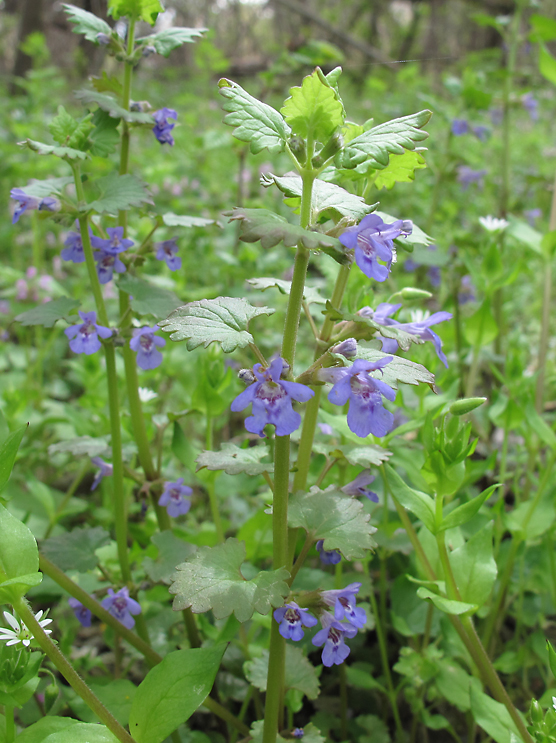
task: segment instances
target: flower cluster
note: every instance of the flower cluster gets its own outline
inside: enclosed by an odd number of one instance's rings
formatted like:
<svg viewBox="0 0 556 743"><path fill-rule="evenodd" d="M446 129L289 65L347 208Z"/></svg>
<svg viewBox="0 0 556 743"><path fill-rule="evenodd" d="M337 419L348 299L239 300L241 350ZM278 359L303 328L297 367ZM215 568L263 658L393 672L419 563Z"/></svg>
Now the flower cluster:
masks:
<svg viewBox="0 0 556 743"><path fill-rule="evenodd" d="M108 239L104 239L93 235L91 238L91 246L96 249L93 255L97 264L97 272L99 280L101 284L106 284L112 279L114 271L118 273L124 273L127 269L118 256L118 255L134 245L133 241L123 237L124 227L116 227L114 228L107 228Z"/></svg>
<svg viewBox="0 0 556 743"><path fill-rule="evenodd" d="M462 136L468 133L472 133L482 142L486 141L490 135L490 131L489 128L483 125L471 125L464 119L453 119L451 126L451 131L454 136Z"/></svg>
<svg viewBox="0 0 556 743"><path fill-rule="evenodd" d="M163 492L158 501L158 505L166 507L168 515L175 519L177 516L187 514L191 507L191 502L190 498L194 491L188 486L183 485L183 477L174 482L165 482Z"/></svg>
<svg viewBox="0 0 556 743"><path fill-rule="evenodd" d="M164 107L161 109L154 112L152 116L156 123L152 130L157 140L162 144L168 143L172 147L174 144L174 139L171 133L176 123L170 123L169 119L176 121L178 117L175 110Z"/></svg>
<svg viewBox="0 0 556 743"><path fill-rule="evenodd" d="M352 583L342 590L322 591L322 598L325 604L334 608L334 614L325 611L321 616L322 629L316 633L312 640L312 644L318 647L323 646L322 661L325 666L330 667L335 664L339 665L350 655L350 648L345 643L346 638L351 639L356 635L359 629L363 628L366 623L366 615L363 609L356 607L356 595L361 587L362 583Z"/></svg>

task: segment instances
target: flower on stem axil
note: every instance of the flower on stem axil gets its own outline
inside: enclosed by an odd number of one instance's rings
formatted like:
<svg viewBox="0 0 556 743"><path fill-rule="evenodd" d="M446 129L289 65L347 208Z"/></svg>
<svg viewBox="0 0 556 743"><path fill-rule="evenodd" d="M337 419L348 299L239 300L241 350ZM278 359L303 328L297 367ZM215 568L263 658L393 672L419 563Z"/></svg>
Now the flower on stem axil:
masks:
<svg viewBox="0 0 556 743"><path fill-rule="evenodd" d="M88 355L92 354L99 350L101 346L98 336L104 339L109 339L112 335L112 329L96 324L96 312L92 311L87 313L79 311L79 316L83 322L78 324L73 325L65 329L64 333L70 340L69 345L71 350L75 353L84 353Z"/></svg>
<svg viewBox="0 0 556 743"><path fill-rule="evenodd" d="M285 606L275 610L273 614L274 619L280 624L279 631L282 637L296 641L302 640L304 634L302 625L309 628L315 626L318 621L314 616L309 613L307 609L299 607L298 604L292 601L286 604Z"/></svg>
<svg viewBox="0 0 556 743"><path fill-rule="evenodd" d="M81 235L79 229L79 223L76 219L75 226L76 232L70 231L67 236L64 242L65 247L61 252L62 259L66 261L71 261L76 264L85 262L85 258ZM94 236L89 225L89 233L92 239Z"/></svg>
<svg viewBox="0 0 556 743"><path fill-rule="evenodd" d="M178 252L178 247L176 243L176 238L171 239L153 244L156 251L156 259L160 261L165 261L167 266L172 272L180 269L182 265L182 259L175 254Z"/></svg>
<svg viewBox="0 0 556 743"><path fill-rule="evenodd" d="M173 147L174 144L174 139L171 133L176 123L169 123L168 119L177 120L178 116L175 110L164 107L162 109L155 111L152 115L156 123L152 130L157 140L162 144L166 143Z"/></svg>
<svg viewBox="0 0 556 743"><path fill-rule="evenodd" d="M412 233L413 226L410 220L398 220L388 225L377 214L369 214L362 219L359 225L347 229L339 237L340 242L348 249L354 249L355 255L355 261L363 273L368 277L381 282L385 281L388 276L395 255L393 240L401 236L405 237Z"/></svg>
<svg viewBox="0 0 556 743"><path fill-rule="evenodd" d="M92 247L97 249L93 255L97 264L97 273L101 284L106 284L112 279L114 270L118 273L124 273L126 268L122 261L118 258L118 255L134 245L134 241L123 237L123 227L107 228L106 232L109 236L109 239L105 239L92 235L91 242Z"/></svg>
<svg viewBox="0 0 556 743"><path fill-rule="evenodd" d="M130 341L130 348L137 353L137 365L144 370L149 370L157 368L162 362L163 357L157 347L163 347L167 344L165 339L154 335L159 329L158 324L151 327L146 326L142 328L133 330L133 336Z"/></svg>
<svg viewBox="0 0 556 743"><path fill-rule="evenodd" d="M36 197L25 193L24 189L18 188L13 188L10 193L10 197L18 202L18 204L13 214L12 224L17 223L22 214L28 210L36 209L40 211L57 211L60 207L60 202L55 197L49 196L42 198Z"/></svg>
<svg viewBox="0 0 556 743"><path fill-rule="evenodd" d="M356 595L363 584L356 582L350 584L343 589L323 591L321 595L324 602L329 606L334 608L334 618L338 621L345 619L351 624L358 629L363 628L367 620L366 614L363 609L356 607Z"/></svg>
<svg viewBox="0 0 556 743"><path fill-rule="evenodd" d="M84 627L90 627L92 622L92 612L87 608L77 599L73 597L68 598L68 602L73 611L76 618L80 623Z"/></svg>
<svg viewBox="0 0 556 743"><path fill-rule="evenodd" d="M360 495L363 495L373 502L378 503L379 501L377 494L366 487L366 486L370 484L375 480L375 476L370 474L370 470L366 469L361 472L354 480L341 488L341 491L348 495L356 497Z"/></svg>
<svg viewBox="0 0 556 743"><path fill-rule="evenodd" d="M108 589L108 596L100 604L128 629L132 629L135 624L135 621L132 615L137 615L141 613L141 608L138 602L129 597L129 589L125 586L116 593L112 589Z"/></svg>
<svg viewBox="0 0 556 743"><path fill-rule="evenodd" d="M301 422L301 416L292 409L292 400L306 402L315 395L313 390L303 384L281 380L281 374L287 367L286 363L282 358L278 357L273 360L268 368L264 369L260 363L253 366L253 372L257 380L235 398L231 405L231 410L235 412L243 410L251 403L253 415L246 418L245 427L249 432L257 434L261 437L265 437L263 429L267 423L275 426L277 436L285 436L290 434L298 428Z"/></svg>
<svg viewBox="0 0 556 743"><path fill-rule="evenodd" d="M187 514L191 507L191 502L190 498L193 492L191 487L183 485L183 477L174 482L165 482L163 492L158 501L158 505L166 507L169 516L176 518L177 516Z"/></svg>
<svg viewBox="0 0 556 743"><path fill-rule="evenodd" d="M0 641L6 641L7 646L15 645L21 642L25 647L29 647L34 637L22 621L21 626L15 617L7 611L3 611L3 616L12 629L0 627ZM50 624L53 620L48 618L42 619L43 611L41 610L35 614L35 618L46 634L50 634L52 630L43 629Z"/></svg>
<svg viewBox="0 0 556 743"><path fill-rule="evenodd" d="M342 623L338 621L328 612L324 612L321 616L321 623L323 627L320 631L316 633L312 640L312 644L317 647L324 645L322 653L322 659L323 665L330 667L335 664L339 665L350 655L350 649L345 643L345 637L352 639L357 633L357 628L349 623Z"/></svg>
<svg viewBox="0 0 556 743"><path fill-rule="evenodd" d="M320 557L321 561L324 565L333 565L338 564L341 560L341 553L337 550L324 550L323 544L325 543L323 539L317 541L315 545Z"/></svg>

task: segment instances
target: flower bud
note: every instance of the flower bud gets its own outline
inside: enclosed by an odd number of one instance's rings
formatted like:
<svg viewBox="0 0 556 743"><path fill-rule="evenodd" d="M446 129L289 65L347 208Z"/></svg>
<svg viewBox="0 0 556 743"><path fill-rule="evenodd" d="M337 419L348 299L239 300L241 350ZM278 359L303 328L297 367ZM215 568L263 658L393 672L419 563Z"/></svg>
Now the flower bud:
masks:
<svg viewBox="0 0 556 743"><path fill-rule="evenodd" d="M111 43L110 42L110 37L106 34L101 32L96 35L96 40L98 44L106 46Z"/></svg>
<svg viewBox="0 0 556 743"><path fill-rule="evenodd" d="M312 163L314 167L319 167L327 160L338 152L342 148L344 143L342 135L337 131L329 140L320 152L313 158Z"/></svg>
<svg viewBox="0 0 556 743"><path fill-rule="evenodd" d="M450 405L449 412L453 415L459 416L464 415L472 411L482 405L487 399L486 397L474 397L470 398L465 398L456 401Z"/></svg>
<svg viewBox="0 0 556 743"><path fill-rule="evenodd" d="M337 353L342 355L346 358L352 358L356 355L357 351L357 341L353 338L349 338L339 343L331 348L330 351L333 353Z"/></svg>
<svg viewBox="0 0 556 743"><path fill-rule="evenodd" d="M246 384L250 384L256 381L256 377L251 369L241 369L238 373L238 378Z"/></svg>
<svg viewBox="0 0 556 743"><path fill-rule="evenodd" d="M152 55L157 53L155 47L151 45L148 45L143 49L142 54L143 57L146 58Z"/></svg>
<svg viewBox="0 0 556 743"><path fill-rule="evenodd" d="M531 719L533 723L541 723L544 718L544 714L541 706L537 700L534 699L531 701L530 712Z"/></svg>
<svg viewBox="0 0 556 743"><path fill-rule="evenodd" d="M398 293L404 300L411 300L428 299L432 297L432 293L422 289L411 287L405 287Z"/></svg>
<svg viewBox="0 0 556 743"><path fill-rule="evenodd" d="M289 145L290 149L295 156L299 161L304 161L306 156L306 144L304 139L300 137L292 137L289 141Z"/></svg>

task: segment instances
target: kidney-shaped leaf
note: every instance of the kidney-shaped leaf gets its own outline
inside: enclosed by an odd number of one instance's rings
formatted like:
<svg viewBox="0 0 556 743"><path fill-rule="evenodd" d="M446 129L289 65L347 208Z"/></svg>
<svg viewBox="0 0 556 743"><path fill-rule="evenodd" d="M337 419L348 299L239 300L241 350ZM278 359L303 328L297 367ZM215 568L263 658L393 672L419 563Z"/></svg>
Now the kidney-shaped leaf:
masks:
<svg viewBox="0 0 556 743"><path fill-rule="evenodd" d="M379 378L392 387L397 389L399 383L415 385L422 383L429 385L435 393L435 376L422 365L398 356L394 356L393 360L382 369L383 374ZM377 361L389 355L373 348L365 347L364 344L358 344L358 350L357 357L372 362Z"/></svg>
<svg viewBox="0 0 556 743"><path fill-rule="evenodd" d="M260 462L261 459L269 454L269 449L265 446L251 447L247 449L242 449L230 443L223 443L220 451L203 451L197 458L197 471L204 468L211 470L222 470L230 475L244 473L250 476L260 475L264 472L273 472L274 466L272 462Z"/></svg>
<svg viewBox="0 0 556 743"><path fill-rule="evenodd" d="M62 297L39 305L16 316L15 320L22 323L22 325L27 326L39 325L48 328L53 327L56 322L61 319L67 319L67 315L74 309L80 305L80 301L66 297Z"/></svg>

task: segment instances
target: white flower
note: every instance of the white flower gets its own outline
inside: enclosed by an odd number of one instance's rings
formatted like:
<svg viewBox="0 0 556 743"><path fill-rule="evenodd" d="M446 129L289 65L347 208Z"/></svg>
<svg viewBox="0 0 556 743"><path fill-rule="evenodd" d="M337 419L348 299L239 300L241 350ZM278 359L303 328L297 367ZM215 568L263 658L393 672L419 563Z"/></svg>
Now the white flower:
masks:
<svg viewBox="0 0 556 743"><path fill-rule="evenodd" d="M3 614L5 619L13 629L0 628L0 640L6 641L7 646L18 644L20 642L27 648L33 639L33 636L23 622L20 625L16 618L8 612L4 611ZM41 621L43 613L42 609L36 613L35 618L39 624L43 629L54 620L46 618ZM44 630L46 634L50 634L53 630Z"/></svg>
<svg viewBox="0 0 556 743"><path fill-rule="evenodd" d="M556 710L556 697L553 696L552 699L553 708Z"/></svg>
<svg viewBox="0 0 556 743"><path fill-rule="evenodd" d="M156 392L147 388L139 387L138 389L140 400L145 403L156 398L158 396Z"/></svg>
<svg viewBox="0 0 556 743"><path fill-rule="evenodd" d="M508 220L493 217L489 215L485 217L479 217L479 221L486 231L490 232L495 232L504 230L509 224Z"/></svg>

